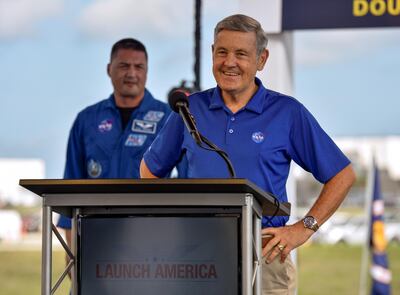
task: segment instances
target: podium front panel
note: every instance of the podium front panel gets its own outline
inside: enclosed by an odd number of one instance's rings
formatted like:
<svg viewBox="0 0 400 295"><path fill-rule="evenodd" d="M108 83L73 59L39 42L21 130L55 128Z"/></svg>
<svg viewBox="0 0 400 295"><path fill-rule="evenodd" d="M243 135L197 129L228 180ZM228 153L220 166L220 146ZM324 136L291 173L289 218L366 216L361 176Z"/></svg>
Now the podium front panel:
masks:
<svg viewBox="0 0 400 295"><path fill-rule="evenodd" d="M135 216L115 216L111 217L91 215L78 218L80 236L79 245L80 249L79 266L79 294L94 294L98 295L115 294L163 294L170 295L181 294L200 295L239 294L240 268L240 223L239 216Z"/></svg>
<svg viewBox="0 0 400 295"><path fill-rule="evenodd" d="M288 216L290 212L290 204L279 203L274 196L263 191L246 179L84 179L62 180L27 180L20 180L20 185L43 197L42 272L42 295L52 295L71 269L72 294L147 294L224 294L261 295L261 216L266 215ZM53 287L51 270L52 260L52 230L62 243L71 260ZM52 222L53 211L72 218L72 244L70 250L65 244Z"/></svg>

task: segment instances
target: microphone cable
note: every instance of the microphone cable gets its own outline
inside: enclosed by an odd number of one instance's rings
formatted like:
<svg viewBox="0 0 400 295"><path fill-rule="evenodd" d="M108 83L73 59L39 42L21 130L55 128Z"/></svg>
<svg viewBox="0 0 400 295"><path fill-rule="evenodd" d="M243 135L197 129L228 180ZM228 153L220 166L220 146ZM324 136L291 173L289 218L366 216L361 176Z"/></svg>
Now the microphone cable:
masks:
<svg viewBox="0 0 400 295"><path fill-rule="evenodd" d="M210 141L204 136L199 132L198 133L203 143L204 143L210 147L208 148L199 144L198 146L206 150L211 151L217 152L224 160L226 162L230 175L231 178L236 178L236 174L233 165L230 160L226 152L217 147L215 144ZM277 197L274 195L270 193L270 194L273 198L274 202L274 206L275 208L274 213L270 216L264 216L269 226L274 227L272 220L275 216L276 217L280 209L280 203Z"/></svg>
<svg viewBox="0 0 400 295"><path fill-rule="evenodd" d="M198 133L200 136L202 143L206 144L209 147L206 147L200 144L198 144L199 147L209 151L213 151L216 152L222 157L226 164L227 165L230 176L230 178L236 178L236 174L232 163L229 158L227 153L224 151L220 149L220 148L210 141L204 136L199 132Z"/></svg>

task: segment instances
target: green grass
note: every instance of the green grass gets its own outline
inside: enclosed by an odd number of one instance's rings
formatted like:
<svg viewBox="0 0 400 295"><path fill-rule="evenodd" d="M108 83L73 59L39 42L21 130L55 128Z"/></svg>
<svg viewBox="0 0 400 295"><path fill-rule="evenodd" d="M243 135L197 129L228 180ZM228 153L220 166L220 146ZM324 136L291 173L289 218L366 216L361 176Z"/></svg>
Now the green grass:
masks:
<svg viewBox="0 0 400 295"><path fill-rule="evenodd" d="M358 294L362 249L361 247L341 245L332 246L324 245L310 245L301 247L298 253L299 281L299 295L328 294L334 294L347 295ZM40 251L16 251L4 250L0 252L0 294L15 295L40 294L40 270L41 264ZM392 271L393 282L392 283L392 294L400 294L400 246L390 245L388 249L390 267ZM64 253L61 251L53 251L53 257L54 261L53 266L53 272L58 275L62 273L64 265ZM68 294L69 284L67 280L55 294Z"/></svg>
<svg viewBox="0 0 400 295"><path fill-rule="evenodd" d="M16 251L5 250L0 252L0 294L15 295L41 294L41 251L24 251L20 250ZM64 252L60 251L53 251L53 285L64 270L64 263L65 259ZM55 294L68 294L69 286L70 285L69 280L63 282Z"/></svg>
<svg viewBox="0 0 400 295"><path fill-rule="evenodd" d="M334 245L311 245L301 247L298 253L299 283L299 294L311 295L322 294L335 294L346 295L359 294L362 247L360 246ZM400 247L397 245L389 245L388 250L390 268L392 272L392 294L400 294ZM367 287L367 292L369 295L369 287Z"/></svg>

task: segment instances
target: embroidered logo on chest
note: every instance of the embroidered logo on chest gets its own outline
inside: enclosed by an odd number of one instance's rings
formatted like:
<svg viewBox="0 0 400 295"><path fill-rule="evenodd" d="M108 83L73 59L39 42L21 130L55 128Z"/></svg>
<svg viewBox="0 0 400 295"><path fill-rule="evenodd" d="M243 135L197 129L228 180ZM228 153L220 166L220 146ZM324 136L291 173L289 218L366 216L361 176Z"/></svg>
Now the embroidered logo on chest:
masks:
<svg viewBox="0 0 400 295"><path fill-rule="evenodd" d="M110 131L112 128L113 127L112 120L108 119L102 121L101 122L98 126L98 129L101 133Z"/></svg>
<svg viewBox="0 0 400 295"><path fill-rule="evenodd" d="M156 122L147 121L135 119L132 124L132 126L131 130L134 132L142 133L153 134L156 132L157 124Z"/></svg>
<svg viewBox="0 0 400 295"><path fill-rule="evenodd" d="M158 111L148 111L143 118L144 120L158 122L163 118L164 114L164 112Z"/></svg>
<svg viewBox="0 0 400 295"><path fill-rule="evenodd" d="M102 167L100 163L92 159L91 158L87 164L87 171L88 175L92 178L97 178L101 175L102 169Z"/></svg>
<svg viewBox="0 0 400 295"><path fill-rule="evenodd" d="M261 143L263 142L265 137L263 133L261 132L254 132L252 135L252 140L256 143Z"/></svg>
<svg viewBox="0 0 400 295"><path fill-rule="evenodd" d="M142 146L144 143L147 137L147 135L141 134L129 134L129 135L126 141L125 142L125 146Z"/></svg>

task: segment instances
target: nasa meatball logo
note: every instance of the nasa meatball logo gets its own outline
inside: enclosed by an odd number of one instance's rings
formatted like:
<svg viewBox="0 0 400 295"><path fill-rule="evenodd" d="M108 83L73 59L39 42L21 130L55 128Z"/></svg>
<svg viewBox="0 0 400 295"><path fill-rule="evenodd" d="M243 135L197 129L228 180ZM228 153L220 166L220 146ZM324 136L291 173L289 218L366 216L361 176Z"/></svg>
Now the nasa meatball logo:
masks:
<svg viewBox="0 0 400 295"><path fill-rule="evenodd" d="M252 140L256 143L262 143L264 140L264 134L261 132L254 132L252 135Z"/></svg>
<svg viewBox="0 0 400 295"><path fill-rule="evenodd" d="M111 131L113 126L112 121L113 120L105 119L107 120L103 120L98 126L98 130L102 133Z"/></svg>

